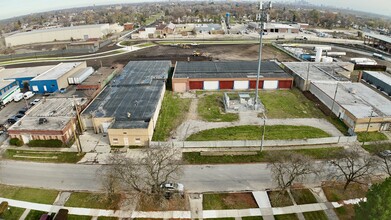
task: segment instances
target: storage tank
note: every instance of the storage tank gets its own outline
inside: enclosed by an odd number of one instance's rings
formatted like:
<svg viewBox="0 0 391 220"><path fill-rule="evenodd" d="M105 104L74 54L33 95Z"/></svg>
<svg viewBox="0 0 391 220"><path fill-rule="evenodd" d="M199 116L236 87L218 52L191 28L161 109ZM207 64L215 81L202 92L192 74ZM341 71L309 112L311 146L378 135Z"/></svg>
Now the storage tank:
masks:
<svg viewBox="0 0 391 220"><path fill-rule="evenodd" d="M322 55L323 49L319 47L316 47L315 49L316 53L315 62L321 62Z"/></svg>

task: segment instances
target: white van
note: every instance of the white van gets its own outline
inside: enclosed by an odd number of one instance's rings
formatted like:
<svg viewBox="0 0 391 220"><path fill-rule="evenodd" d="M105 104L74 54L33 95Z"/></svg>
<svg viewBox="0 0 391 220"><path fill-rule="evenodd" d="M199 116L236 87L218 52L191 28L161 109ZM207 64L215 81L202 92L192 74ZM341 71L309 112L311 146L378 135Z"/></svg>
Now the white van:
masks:
<svg viewBox="0 0 391 220"><path fill-rule="evenodd" d="M17 102L23 99L24 96L23 93L18 93L14 95L14 101Z"/></svg>
<svg viewBox="0 0 391 220"><path fill-rule="evenodd" d="M23 97L25 97L23 98L27 100L35 95L34 94L34 93L30 91L29 91L25 93L24 93Z"/></svg>

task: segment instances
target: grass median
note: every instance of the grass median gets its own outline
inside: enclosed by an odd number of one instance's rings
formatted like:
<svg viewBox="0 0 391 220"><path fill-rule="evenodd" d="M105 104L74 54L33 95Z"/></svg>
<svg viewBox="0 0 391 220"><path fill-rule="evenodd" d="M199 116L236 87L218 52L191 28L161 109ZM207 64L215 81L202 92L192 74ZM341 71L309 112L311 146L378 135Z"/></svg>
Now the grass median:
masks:
<svg viewBox="0 0 391 220"><path fill-rule="evenodd" d="M191 135L185 140L190 141L211 141L234 140L261 140L263 128L259 126L253 125L246 125L244 126L239 126L222 128L218 128L206 130ZM298 139L319 138L330 137L330 135L321 129L308 126L301 126L279 125L274 125L272 126L266 126L265 133L265 140L289 140Z"/></svg>
<svg viewBox="0 0 391 220"><path fill-rule="evenodd" d="M358 134L357 132L357 137L358 141L363 142L370 142L379 141L388 140L388 137L384 134L380 132L367 132L369 133L363 132L359 132Z"/></svg>
<svg viewBox="0 0 391 220"><path fill-rule="evenodd" d="M65 206L70 207L81 207L86 208L107 209L114 209L114 210L118 209L119 203L121 198L120 195L115 195L114 199L113 200L109 200L106 198L106 194L102 193L98 193L78 192L73 192L65 204Z"/></svg>
<svg viewBox="0 0 391 220"><path fill-rule="evenodd" d="M189 152L183 153L183 161L187 164L218 164L241 163L252 163L269 162L269 158L268 154L272 151L260 151L255 155L231 155L209 156L204 156L200 154L202 153L196 152ZM280 150L286 152L298 153L310 156L314 159L323 160L331 159L333 153L339 152L345 150L341 147L336 148L321 148L309 149L287 150Z"/></svg>
<svg viewBox="0 0 391 220"><path fill-rule="evenodd" d="M42 189L34 188L20 187L4 185L0 185L0 197L11 199L24 201L36 203L49 204L53 204L58 194L58 191L54 190Z"/></svg>
<svg viewBox="0 0 391 220"><path fill-rule="evenodd" d="M38 162L59 163L76 163L79 161L84 157L85 153L69 152L63 152L41 151L19 150L13 149L7 149L5 153L3 155L4 158L13 160L30 161Z"/></svg>
<svg viewBox="0 0 391 220"><path fill-rule="evenodd" d="M155 141L163 141L167 140L170 135L171 131L181 124L181 123L186 116L186 114L189 110L191 99L182 99L176 94L172 92L167 91L164 98L155 130L152 140Z"/></svg>
<svg viewBox="0 0 391 220"><path fill-rule="evenodd" d="M241 209L258 208L258 206L256 202L251 193L221 193L219 194L203 194L203 209L206 210L214 210L235 209Z"/></svg>

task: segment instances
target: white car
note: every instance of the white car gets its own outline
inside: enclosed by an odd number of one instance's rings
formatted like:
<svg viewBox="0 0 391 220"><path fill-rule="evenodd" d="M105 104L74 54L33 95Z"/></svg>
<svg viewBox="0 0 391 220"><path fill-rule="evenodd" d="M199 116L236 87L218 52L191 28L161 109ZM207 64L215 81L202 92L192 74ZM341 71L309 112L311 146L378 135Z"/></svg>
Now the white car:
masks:
<svg viewBox="0 0 391 220"><path fill-rule="evenodd" d="M165 190L170 191L178 192L182 194L183 194L184 190L184 185L180 183L165 183L160 186L160 187Z"/></svg>
<svg viewBox="0 0 391 220"><path fill-rule="evenodd" d="M29 91L25 93L24 94L23 96L25 100L27 100L34 96L35 94L33 92Z"/></svg>
<svg viewBox="0 0 391 220"><path fill-rule="evenodd" d="M23 99L24 96L23 93L18 93L14 95L14 101L17 102Z"/></svg>
<svg viewBox="0 0 391 220"><path fill-rule="evenodd" d="M30 101L30 105L35 105L41 100L39 99L34 99L31 103Z"/></svg>

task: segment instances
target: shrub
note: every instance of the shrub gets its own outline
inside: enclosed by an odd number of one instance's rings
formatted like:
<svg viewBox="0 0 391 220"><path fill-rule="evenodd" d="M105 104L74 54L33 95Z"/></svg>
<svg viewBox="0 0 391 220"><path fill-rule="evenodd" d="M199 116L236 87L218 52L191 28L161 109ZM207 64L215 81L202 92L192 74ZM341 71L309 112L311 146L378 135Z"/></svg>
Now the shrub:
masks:
<svg viewBox="0 0 391 220"><path fill-rule="evenodd" d="M24 144L23 141L17 138L11 138L10 141L10 145L18 146L22 146Z"/></svg>
<svg viewBox="0 0 391 220"><path fill-rule="evenodd" d="M56 148L60 148L64 146L63 142L59 140L55 139L50 139L52 140L31 140L28 144L29 147L41 147Z"/></svg>

